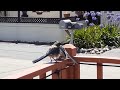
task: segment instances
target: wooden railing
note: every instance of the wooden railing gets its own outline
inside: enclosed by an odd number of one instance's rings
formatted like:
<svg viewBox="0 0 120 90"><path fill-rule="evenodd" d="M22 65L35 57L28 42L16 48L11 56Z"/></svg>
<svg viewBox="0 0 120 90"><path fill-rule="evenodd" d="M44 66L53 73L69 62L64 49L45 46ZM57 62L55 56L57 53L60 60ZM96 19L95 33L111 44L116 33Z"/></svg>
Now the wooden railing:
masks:
<svg viewBox="0 0 120 90"><path fill-rule="evenodd" d="M46 74L48 71L52 71L53 75L52 73L52 79L80 79L80 64L73 65L73 64L70 59L65 59L67 60L64 60L58 63L52 64L42 64L38 66L31 68L20 73L13 75L3 78L4 79L32 79L37 76L39 76L40 79L44 79L42 78L46 79L45 76L46 78ZM92 62L97 63L97 79L103 79L103 63L119 64L120 64L120 58L107 57L95 56L87 57L89 56L80 56L76 55L76 47L70 44L66 44L64 47L67 51L76 61L80 63L81 62ZM57 69L59 72L60 73L54 73Z"/></svg>

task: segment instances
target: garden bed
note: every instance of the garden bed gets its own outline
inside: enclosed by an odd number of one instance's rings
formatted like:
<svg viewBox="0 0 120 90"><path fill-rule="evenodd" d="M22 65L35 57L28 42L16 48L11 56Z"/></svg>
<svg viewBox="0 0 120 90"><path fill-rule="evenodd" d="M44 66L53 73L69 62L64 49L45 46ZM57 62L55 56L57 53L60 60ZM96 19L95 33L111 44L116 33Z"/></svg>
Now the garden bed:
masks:
<svg viewBox="0 0 120 90"><path fill-rule="evenodd" d="M80 29L74 31L74 36L73 41L74 39L74 44L77 48L78 53L95 54L100 54L113 49L115 48L119 48L120 46L120 26L119 28L120 20L120 15L114 15L114 13L109 13L107 17L106 17L108 21L107 22L109 23L105 24L104 23L99 25L98 25L94 23L97 19L96 16L99 15L99 16L101 15L100 12L96 12L96 13L92 11L93 12L86 12L84 16L86 18L85 22L90 24L87 27ZM89 17L91 14L93 22L89 23L89 21L87 19L88 15Z"/></svg>

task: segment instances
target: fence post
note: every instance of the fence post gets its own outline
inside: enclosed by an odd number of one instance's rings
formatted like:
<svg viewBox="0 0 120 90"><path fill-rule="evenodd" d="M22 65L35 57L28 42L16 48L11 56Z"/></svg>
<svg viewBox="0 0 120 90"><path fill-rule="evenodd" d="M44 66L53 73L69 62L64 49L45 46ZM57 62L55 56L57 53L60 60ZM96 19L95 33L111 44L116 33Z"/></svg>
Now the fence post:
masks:
<svg viewBox="0 0 120 90"><path fill-rule="evenodd" d="M20 11L18 11L18 23L20 23Z"/></svg>
<svg viewBox="0 0 120 90"><path fill-rule="evenodd" d="M74 69L75 71L74 76L75 74L74 78L75 77L74 79L80 79L80 64L76 65L75 65Z"/></svg>
<svg viewBox="0 0 120 90"><path fill-rule="evenodd" d="M62 11L60 11L60 20L62 20Z"/></svg>
<svg viewBox="0 0 120 90"><path fill-rule="evenodd" d="M46 79L45 76L46 78L46 73L43 74L38 77L41 79L43 79L41 78Z"/></svg>
<svg viewBox="0 0 120 90"><path fill-rule="evenodd" d="M73 65L75 66L71 66L64 71L65 74L62 74L64 78L69 79L80 79L80 65ZM66 44L65 46L64 44L64 47L71 57L75 56L76 54L76 47L74 45L70 44ZM68 61L72 62L70 60ZM71 63L71 64L72 64L73 63ZM70 65L70 64L69 63L69 65Z"/></svg>
<svg viewBox="0 0 120 90"><path fill-rule="evenodd" d="M5 10L4 12L4 16L7 16L7 14Z"/></svg>
<svg viewBox="0 0 120 90"><path fill-rule="evenodd" d="M61 79L67 79L68 78L67 75L67 69L65 69L61 71ZM61 68L65 68L66 66L64 63Z"/></svg>
<svg viewBox="0 0 120 90"><path fill-rule="evenodd" d="M52 79L60 79L61 77L61 72L56 73L53 72L56 72L57 69L53 70L52 69L52 73L54 73L52 76Z"/></svg>
<svg viewBox="0 0 120 90"><path fill-rule="evenodd" d="M97 79L103 79L103 68L102 63L97 63Z"/></svg>

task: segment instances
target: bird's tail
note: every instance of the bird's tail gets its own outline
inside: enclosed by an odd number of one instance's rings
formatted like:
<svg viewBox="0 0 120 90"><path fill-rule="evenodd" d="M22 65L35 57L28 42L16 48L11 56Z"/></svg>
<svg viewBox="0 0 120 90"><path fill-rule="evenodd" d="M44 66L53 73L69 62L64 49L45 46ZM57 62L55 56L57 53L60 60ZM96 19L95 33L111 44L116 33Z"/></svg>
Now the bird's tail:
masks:
<svg viewBox="0 0 120 90"><path fill-rule="evenodd" d="M50 54L45 54L47 55L41 56L41 57L37 59L32 61L34 63L36 63L42 60Z"/></svg>

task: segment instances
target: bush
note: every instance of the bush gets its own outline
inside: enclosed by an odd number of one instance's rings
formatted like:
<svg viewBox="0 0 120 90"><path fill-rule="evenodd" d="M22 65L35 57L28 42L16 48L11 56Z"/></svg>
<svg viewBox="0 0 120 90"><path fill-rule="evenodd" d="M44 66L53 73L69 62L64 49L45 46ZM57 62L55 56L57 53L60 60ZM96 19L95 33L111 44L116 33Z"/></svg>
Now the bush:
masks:
<svg viewBox="0 0 120 90"><path fill-rule="evenodd" d="M97 18L103 15L99 12L89 11L91 12L85 12L84 15L83 15L86 20L85 21L88 26L85 28L83 28L79 30L75 30L74 33L74 45L79 48L101 48L107 46L111 46L120 47L120 27L119 29L120 23L120 14L108 13L106 19L107 22L99 25L94 22L97 22L99 18ZM92 21L88 20L90 15L91 19L91 20Z"/></svg>
<svg viewBox="0 0 120 90"><path fill-rule="evenodd" d="M76 47L83 48L93 48L97 47L98 48L105 47L106 45L110 46L114 46L119 47L120 45L120 37L119 28L118 28L115 26L110 26L108 25L103 28L99 28L101 27L97 25L95 25L90 27L79 29L81 30L75 30L74 35L74 44Z"/></svg>

